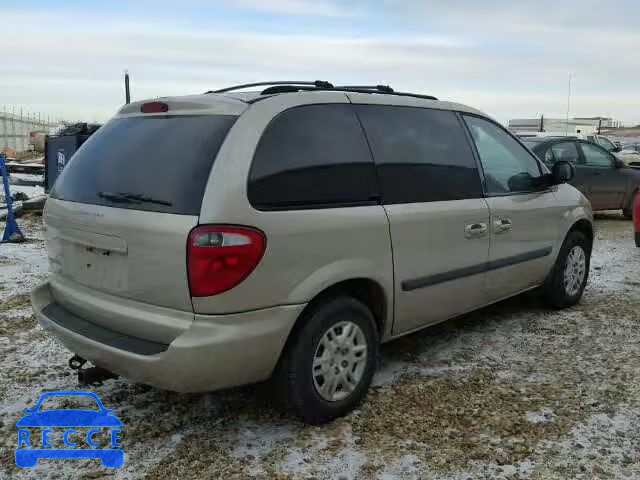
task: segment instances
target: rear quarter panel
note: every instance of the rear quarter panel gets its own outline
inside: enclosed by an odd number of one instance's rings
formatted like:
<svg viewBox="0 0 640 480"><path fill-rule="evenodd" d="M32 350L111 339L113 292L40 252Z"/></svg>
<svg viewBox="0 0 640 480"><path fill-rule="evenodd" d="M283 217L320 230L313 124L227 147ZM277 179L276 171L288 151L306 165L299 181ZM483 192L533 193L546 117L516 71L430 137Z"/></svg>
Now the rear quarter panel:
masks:
<svg viewBox="0 0 640 480"><path fill-rule="evenodd" d="M583 194L574 187L568 184L560 184L554 194L560 207L564 207L564 212L561 218L561 223L558 227L558 241L554 253L556 257L560 248L568 232L578 221L583 220L589 221L594 229L593 218L593 214L590 202Z"/></svg>

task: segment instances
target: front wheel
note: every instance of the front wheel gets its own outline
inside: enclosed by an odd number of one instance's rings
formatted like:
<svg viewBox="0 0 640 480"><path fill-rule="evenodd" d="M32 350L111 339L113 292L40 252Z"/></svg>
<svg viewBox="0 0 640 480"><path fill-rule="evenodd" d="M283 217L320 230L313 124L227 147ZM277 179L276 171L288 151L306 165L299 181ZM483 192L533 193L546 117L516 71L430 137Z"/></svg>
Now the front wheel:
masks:
<svg viewBox="0 0 640 480"><path fill-rule="evenodd" d="M565 239L544 290L547 301L555 308L561 309L569 307L579 302L581 298L588 279L590 260L591 246L586 236L581 231L570 231Z"/></svg>
<svg viewBox="0 0 640 480"><path fill-rule="evenodd" d="M371 312L363 303L353 298L340 296L327 299L316 305L300 319L302 326L294 332L283 358L276 379L287 410L305 422L317 424L327 422L346 414L359 404L368 391L378 361L378 338L375 321Z"/></svg>

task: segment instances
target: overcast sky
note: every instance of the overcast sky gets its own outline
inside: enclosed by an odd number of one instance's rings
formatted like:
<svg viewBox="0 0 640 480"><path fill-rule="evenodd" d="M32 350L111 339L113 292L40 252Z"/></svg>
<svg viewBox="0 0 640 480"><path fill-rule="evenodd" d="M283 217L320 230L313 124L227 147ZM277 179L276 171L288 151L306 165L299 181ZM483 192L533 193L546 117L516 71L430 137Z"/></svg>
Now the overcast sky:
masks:
<svg viewBox="0 0 640 480"><path fill-rule="evenodd" d="M407 0L352 1L326 0L55 0L0 0L0 104L75 120L102 121L109 118L123 102L122 74L127 68L132 76L132 98L139 99L159 96L197 93L231 84L277 79L322 79L338 83L389 84L397 90L420 92L472 105L503 121L517 117L566 116L568 77L573 74L571 116L609 115L629 123L640 123L640 0L580 1Z"/></svg>

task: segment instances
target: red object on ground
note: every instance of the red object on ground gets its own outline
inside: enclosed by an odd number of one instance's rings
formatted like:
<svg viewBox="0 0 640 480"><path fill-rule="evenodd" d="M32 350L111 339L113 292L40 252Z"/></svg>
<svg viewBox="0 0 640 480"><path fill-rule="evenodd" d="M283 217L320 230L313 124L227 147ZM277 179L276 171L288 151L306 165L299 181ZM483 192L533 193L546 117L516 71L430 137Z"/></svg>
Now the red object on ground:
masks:
<svg viewBox="0 0 640 480"><path fill-rule="evenodd" d="M640 248L640 191L638 191L635 196L633 210L633 221L635 242L636 246Z"/></svg>

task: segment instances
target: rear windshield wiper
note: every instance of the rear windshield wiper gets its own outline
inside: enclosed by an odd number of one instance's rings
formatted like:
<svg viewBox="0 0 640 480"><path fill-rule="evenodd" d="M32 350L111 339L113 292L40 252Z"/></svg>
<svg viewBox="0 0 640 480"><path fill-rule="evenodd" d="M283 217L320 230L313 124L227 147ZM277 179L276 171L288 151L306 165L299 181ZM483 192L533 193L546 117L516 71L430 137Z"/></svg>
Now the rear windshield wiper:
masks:
<svg viewBox="0 0 640 480"><path fill-rule="evenodd" d="M99 192L98 195L99 197L107 199L116 203L152 203L167 206L172 206L172 203L164 200L157 199L147 196L140 194L121 192Z"/></svg>

